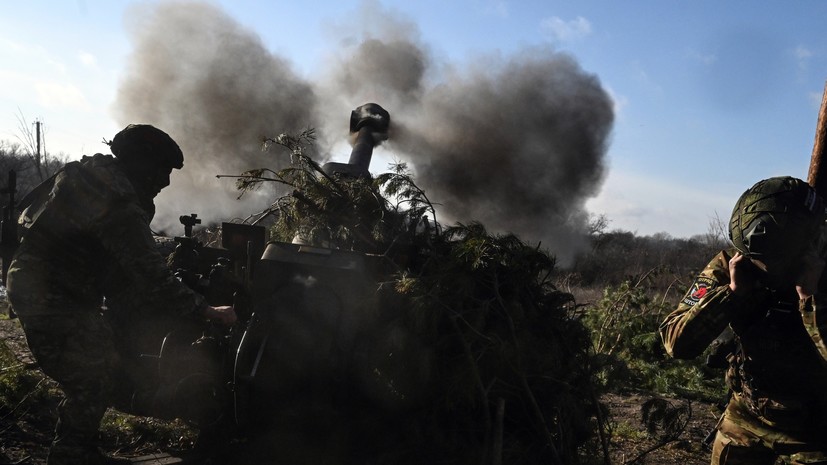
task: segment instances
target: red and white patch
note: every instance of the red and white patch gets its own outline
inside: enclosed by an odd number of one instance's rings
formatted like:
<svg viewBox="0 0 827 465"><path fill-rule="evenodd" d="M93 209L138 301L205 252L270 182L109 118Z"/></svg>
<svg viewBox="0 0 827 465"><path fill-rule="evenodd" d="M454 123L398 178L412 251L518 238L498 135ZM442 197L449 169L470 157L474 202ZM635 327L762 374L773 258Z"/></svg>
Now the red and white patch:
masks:
<svg viewBox="0 0 827 465"><path fill-rule="evenodd" d="M699 302L715 285L714 281L710 278L701 276L697 278L684 298L682 302L687 305L693 306Z"/></svg>

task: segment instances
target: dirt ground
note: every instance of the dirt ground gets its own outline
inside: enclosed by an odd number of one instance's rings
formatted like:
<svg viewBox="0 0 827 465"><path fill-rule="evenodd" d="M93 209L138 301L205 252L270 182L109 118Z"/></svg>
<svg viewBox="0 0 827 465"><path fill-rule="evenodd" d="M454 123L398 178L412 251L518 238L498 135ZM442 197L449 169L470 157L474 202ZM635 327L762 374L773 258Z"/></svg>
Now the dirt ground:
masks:
<svg viewBox="0 0 827 465"><path fill-rule="evenodd" d="M633 464L688 465L704 465L709 463L709 452L701 443L715 424L718 411L713 405L680 399L663 399L675 407L688 405L691 412L687 425L675 440L666 441L658 438L658 431L651 435L643 424L642 405L655 396L644 392L628 392L604 395L603 400L610 414L609 424L613 430L609 447L611 465ZM11 406L0 406L0 465L14 464L39 465L45 464L45 457L55 419L54 407L39 412L21 411ZM31 369L38 369L28 350L23 333L17 320L0 319L0 340L14 350L19 361ZM141 456L162 450L131 450L120 447L114 450L106 450L109 454L125 457ZM594 450L594 457L602 457L602 450ZM0 367L2 371L9 367Z"/></svg>

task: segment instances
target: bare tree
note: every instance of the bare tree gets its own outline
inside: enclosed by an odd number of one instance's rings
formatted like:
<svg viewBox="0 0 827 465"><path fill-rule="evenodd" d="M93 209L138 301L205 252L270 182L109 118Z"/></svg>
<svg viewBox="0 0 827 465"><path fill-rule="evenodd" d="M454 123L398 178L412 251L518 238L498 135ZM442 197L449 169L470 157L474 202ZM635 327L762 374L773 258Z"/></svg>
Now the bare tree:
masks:
<svg viewBox="0 0 827 465"><path fill-rule="evenodd" d="M69 160L68 156L61 153L56 156L50 155L42 159L40 170L35 167L34 159L27 150L19 143L0 140L0 187L6 188L7 182L7 176L10 171L15 171L17 180L16 185L16 195L19 200L35 187L42 182L43 177L50 177L65 165ZM4 203L7 199L1 199L0 205Z"/></svg>
<svg viewBox="0 0 827 465"><path fill-rule="evenodd" d="M605 234L608 228L610 221L606 214L602 213L598 215L590 214L589 217L588 228L588 232L590 236L599 236Z"/></svg>
<svg viewBox="0 0 827 465"><path fill-rule="evenodd" d="M730 247L731 243L729 239L729 224L715 212L714 216L710 217L707 232L693 237L704 247L708 255L713 254L723 249Z"/></svg>
<svg viewBox="0 0 827 465"><path fill-rule="evenodd" d="M37 128L34 132L22 112L18 108L18 113L17 117L19 126L18 127L19 133L18 138L22 143L33 163L36 173L41 181L45 180L47 176L44 172L43 165L48 163L45 147L45 142L40 129L40 121L36 119L34 124Z"/></svg>

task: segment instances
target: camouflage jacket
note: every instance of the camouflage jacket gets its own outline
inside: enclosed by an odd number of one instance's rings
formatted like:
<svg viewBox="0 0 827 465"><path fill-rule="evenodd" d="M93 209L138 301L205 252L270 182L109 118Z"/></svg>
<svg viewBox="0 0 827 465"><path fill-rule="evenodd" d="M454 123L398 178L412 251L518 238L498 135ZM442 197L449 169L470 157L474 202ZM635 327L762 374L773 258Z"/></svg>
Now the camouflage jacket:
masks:
<svg viewBox="0 0 827 465"><path fill-rule="evenodd" d="M735 252L733 248L715 256L698 276L675 310L667 316L659 328L666 351L676 358L689 359L701 355L712 341L727 327L733 329L740 351L730 358L731 367L727 374L727 382L735 391L768 399L795 399L811 407L823 408L827 389L827 367L822 360L802 322L801 310L808 310L822 294L817 294L814 299L800 301L795 289L777 290L761 287L748 296L737 296L729 288L730 279L728 262ZM826 290L822 279L821 292Z"/></svg>
<svg viewBox="0 0 827 465"><path fill-rule="evenodd" d="M19 316L65 315L69 312L100 308L104 296L109 307L142 308L168 315L186 315L203 310L204 299L175 278L156 249L149 224L153 213L141 200L116 159L109 155L97 154L68 164L47 184L35 191L34 201L21 213L19 222L25 231L10 266L8 285L9 297Z"/></svg>

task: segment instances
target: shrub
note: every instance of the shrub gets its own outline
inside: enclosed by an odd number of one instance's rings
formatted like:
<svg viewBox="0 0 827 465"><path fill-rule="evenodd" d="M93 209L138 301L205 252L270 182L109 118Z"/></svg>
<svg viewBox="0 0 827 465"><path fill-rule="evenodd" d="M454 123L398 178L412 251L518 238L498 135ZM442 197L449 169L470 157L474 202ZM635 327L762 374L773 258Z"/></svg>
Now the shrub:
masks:
<svg viewBox="0 0 827 465"><path fill-rule="evenodd" d="M661 393L703 398L710 401L720 399L726 391L722 378L723 373L705 366L703 357L693 360L679 360L668 357L663 347L658 330L660 323L674 308L672 303L657 296L645 286L648 276L635 282L628 280L615 287L606 287L603 296L596 304L586 307L584 314L584 322L591 331L599 380L609 389L637 387Z"/></svg>
<svg viewBox="0 0 827 465"><path fill-rule="evenodd" d="M424 347L416 352L434 354L424 378L432 380L427 399L405 413L393 415L394 428L376 428L381 433L366 437L373 451L382 447L382 433L396 431L396 436L388 439L384 463L416 463L440 461L456 463L490 463L497 457L504 463L576 463L582 447L594 437L599 407L591 376L588 333L575 314L572 296L557 289L551 282L556 260L545 251L510 235L490 234L481 223L459 224L444 229L436 220L436 209L402 164L374 178L352 178L328 174L305 154L305 145L312 142L312 130L295 137L283 135L268 141L288 148L294 165L282 170L254 169L238 177L238 187L244 191L255 188L263 182L274 181L292 187L292 193L274 201L270 211L277 216L271 236L286 241L297 235L311 244L360 252L381 258L385 266L376 274L377 281L397 304L377 311L392 317ZM376 368L391 389L404 384L404 375Z"/></svg>

